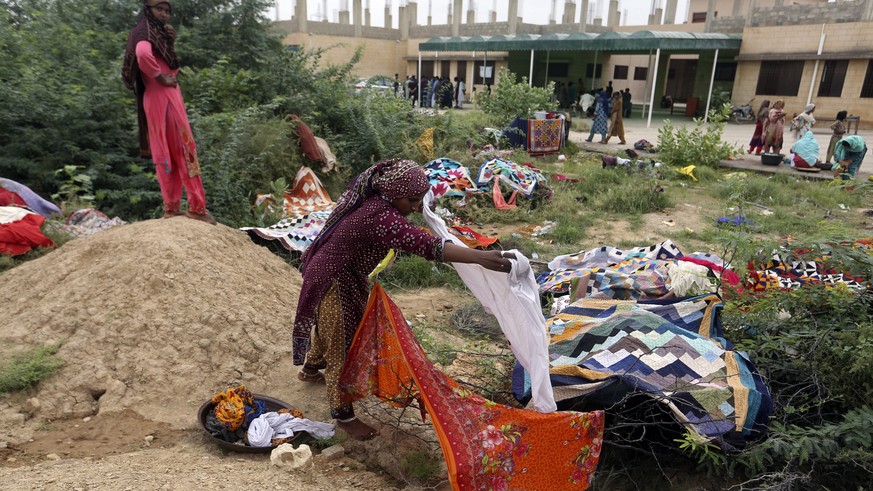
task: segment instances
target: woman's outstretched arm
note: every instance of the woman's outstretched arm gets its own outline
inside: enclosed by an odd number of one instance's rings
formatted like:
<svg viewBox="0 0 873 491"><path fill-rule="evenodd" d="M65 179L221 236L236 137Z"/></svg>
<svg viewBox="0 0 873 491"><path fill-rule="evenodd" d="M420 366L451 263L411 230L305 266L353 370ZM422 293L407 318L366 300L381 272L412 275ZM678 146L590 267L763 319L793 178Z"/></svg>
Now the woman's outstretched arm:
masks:
<svg viewBox="0 0 873 491"><path fill-rule="evenodd" d="M511 268L511 263L510 259L514 259L515 255L511 253L493 250L487 251L482 251L470 248L461 247L446 241L444 248L443 255L443 262L449 262L477 264L487 269L500 272L508 273Z"/></svg>

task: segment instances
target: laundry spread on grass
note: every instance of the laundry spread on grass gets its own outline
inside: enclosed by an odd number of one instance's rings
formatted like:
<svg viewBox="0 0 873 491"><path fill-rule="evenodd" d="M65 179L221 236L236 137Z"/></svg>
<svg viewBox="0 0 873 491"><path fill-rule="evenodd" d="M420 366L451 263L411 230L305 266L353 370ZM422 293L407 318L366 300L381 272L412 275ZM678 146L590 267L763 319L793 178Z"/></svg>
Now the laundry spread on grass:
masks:
<svg viewBox="0 0 873 491"><path fill-rule="evenodd" d="M68 216L64 224L59 228L63 231L78 238L83 238L114 227L127 224L127 222L118 217L111 218L107 215L94 208L83 208L75 211Z"/></svg>
<svg viewBox="0 0 873 491"><path fill-rule="evenodd" d="M471 177L467 168L459 162L444 157L430 161L422 166L428 178L435 197L465 197L467 193L477 192L478 190Z"/></svg>
<svg viewBox="0 0 873 491"><path fill-rule="evenodd" d="M26 186L10 179L0 177L0 206L7 206L13 204L20 206L24 206L41 215L47 217L61 213L61 210L53 203L43 198Z"/></svg>
<svg viewBox="0 0 873 491"><path fill-rule="evenodd" d="M41 228L45 221L45 217L26 208L18 206L0 206L0 255L13 256L21 255L37 247L54 247L54 242L42 233Z"/></svg>
<svg viewBox="0 0 873 491"><path fill-rule="evenodd" d="M834 258L832 252L821 250L814 253L808 250L784 248L773 253L769 258L749 261L748 266L749 275L748 285L751 290L760 291L771 289L793 289L808 285L819 285L830 286L843 285L853 290L860 291L873 287L873 278L866 278L861 274L853 270L851 266ZM873 238L864 238L842 242L837 245L844 250L867 256L873 257Z"/></svg>
<svg viewBox="0 0 873 491"><path fill-rule="evenodd" d="M487 191L491 191L494 178L497 177L500 183L520 193L525 197L530 199L538 185L544 184L546 180L543 174L531 168L511 161L496 158L488 161L480 168L476 183L480 190Z"/></svg>
<svg viewBox="0 0 873 491"><path fill-rule="evenodd" d="M742 447L747 440L760 436L773 409L773 402L768 388L745 353L733 350L732 345L724 339L719 318L722 302L716 294L665 300L644 301L583 298L546 321L550 332L551 381L559 408L594 407L617 411L634 395L644 395L656 402L655 407L663 407L683 427L708 439L717 440L727 446ZM524 369L517 365L513 379L513 393L522 402L529 400L530 383Z"/></svg>
<svg viewBox="0 0 873 491"><path fill-rule="evenodd" d="M301 167L296 176L292 187L283 194L283 201L279 209L285 217L278 222L268 227L243 227L239 229L247 232L254 241L266 245L277 243L286 251L303 252L310 246L325 225L326 221L333 209L334 203L318 178L312 170L307 167ZM263 203L266 198L259 196L259 200Z"/></svg>
<svg viewBox="0 0 873 491"><path fill-rule="evenodd" d="M590 486L601 452L604 424L603 411L579 412L572 411L543 413L512 408L485 399L461 386L441 372L429 361L400 311L377 283L373 289L362 321L354 339L340 378L347 404L371 395L397 406L409 406L416 400L423 417L430 415L444 455L450 483L454 490L517 489L585 489Z"/></svg>
<svg viewBox="0 0 873 491"><path fill-rule="evenodd" d="M672 241L668 240L655 245L624 250L609 246L587 250L574 254L557 256L548 265L549 271L542 273L537 279L541 292L566 293L571 290L571 285L576 281L578 294L574 298L586 297L623 299L657 298L671 293L680 296L716 291L720 280L734 286L739 286L740 277L724 265L724 261L716 255L705 253L694 253L686 257Z"/></svg>

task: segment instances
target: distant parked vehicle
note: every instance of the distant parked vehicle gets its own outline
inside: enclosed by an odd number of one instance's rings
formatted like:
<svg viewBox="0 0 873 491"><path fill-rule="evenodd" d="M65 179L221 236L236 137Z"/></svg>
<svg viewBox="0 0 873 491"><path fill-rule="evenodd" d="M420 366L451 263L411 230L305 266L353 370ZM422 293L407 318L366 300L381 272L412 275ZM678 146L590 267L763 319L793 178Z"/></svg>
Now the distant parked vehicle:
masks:
<svg viewBox="0 0 873 491"><path fill-rule="evenodd" d="M752 103L754 100L754 98L746 104L739 106L733 106L731 116L733 120L737 123L750 123L755 121L756 116L753 112Z"/></svg>
<svg viewBox="0 0 873 491"><path fill-rule="evenodd" d="M369 78L362 78L357 80L354 85L354 89L355 93L365 90L393 93L394 87L394 79L386 76L374 76Z"/></svg>

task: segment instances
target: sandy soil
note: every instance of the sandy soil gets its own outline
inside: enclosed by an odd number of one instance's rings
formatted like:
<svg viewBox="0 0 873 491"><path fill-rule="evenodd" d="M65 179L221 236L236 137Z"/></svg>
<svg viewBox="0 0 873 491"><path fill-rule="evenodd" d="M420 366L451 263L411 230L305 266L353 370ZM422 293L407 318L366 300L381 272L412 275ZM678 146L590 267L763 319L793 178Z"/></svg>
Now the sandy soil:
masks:
<svg viewBox="0 0 873 491"><path fill-rule="evenodd" d="M298 272L266 249L251 242L246 234L221 225L213 226L182 217L133 223L69 242L56 251L1 274L3 288L0 292L0 359L43 344L62 343L57 355L65 362L60 372L26 393L0 395L0 489L221 489L236 484L257 488L310 489L391 489L398 481L369 471L359 462L391 461L379 452L396 453L398 438L362 444L344 441L347 457L331 462L318 462L311 473L291 474L270 465L268 455L225 453L196 425L198 407L219 390L242 383L257 393L267 394L290 403L311 419L330 421L321 386L296 382L290 360L290 330L301 280ZM467 302L462 295L441 288L436 292L399 292L393 296L400 307L430 321L443 322L455 304Z"/></svg>

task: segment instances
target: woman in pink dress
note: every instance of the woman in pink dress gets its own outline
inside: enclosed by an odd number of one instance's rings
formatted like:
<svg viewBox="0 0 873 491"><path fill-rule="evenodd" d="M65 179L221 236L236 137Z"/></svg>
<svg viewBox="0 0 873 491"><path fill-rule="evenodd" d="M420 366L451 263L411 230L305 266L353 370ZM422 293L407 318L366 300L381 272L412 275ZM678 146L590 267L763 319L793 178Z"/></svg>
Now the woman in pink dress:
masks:
<svg viewBox="0 0 873 491"><path fill-rule="evenodd" d="M764 123L763 132L763 149L765 153L770 153L779 154L783 145L784 119L786 114L784 111L784 101L780 99L774 102L772 107L769 111L768 116Z"/></svg>
<svg viewBox="0 0 873 491"><path fill-rule="evenodd" d="M156 166L156 173L161 190L165 218L181 215L180 203L183 187L187 194L188 206L186 216L213 224L217 223L206 210L205 193L202 183L200 167L197 157L196 146L188 120L181 92L176 79L180 64L174 48L176 32L168 23L171 12L170 0L144 0L143 15L129 36L125 53L122 75L125 85L136 93L140 143L140 152L143 157L151 157Z"/></svg>

